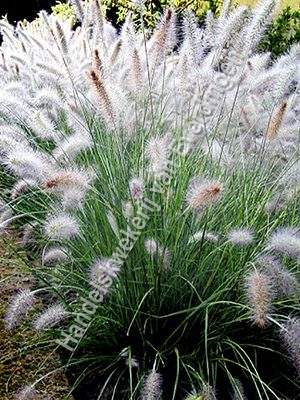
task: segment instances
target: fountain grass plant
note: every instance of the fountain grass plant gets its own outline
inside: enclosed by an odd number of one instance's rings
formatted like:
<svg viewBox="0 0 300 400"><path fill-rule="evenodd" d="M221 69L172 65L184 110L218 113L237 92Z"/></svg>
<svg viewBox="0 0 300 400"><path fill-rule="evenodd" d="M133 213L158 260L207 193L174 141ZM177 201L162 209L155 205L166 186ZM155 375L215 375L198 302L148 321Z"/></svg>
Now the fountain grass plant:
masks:
<svg viewBox="0 0 300 400"><path fill-rule="evenodd" d="M1 121L0 142L2 199L1 232L14 227L22 234L21 244L39 263L28 261L27 265L37 282L31 293L22 291L13 298L6 315L7 330L22 323L34 305L34 297L42 297L46 309L33 317L32 325L41 335L41 345L57 343L63 362L72 379L72 391L77 398L91 394L91 398L159 400L164 399L294 399L299 390L299 258L300 254L299 203L299 44L272 64L269 54L256 53L256 49L271 20L276 1L264 0L254 12L245 8L231 9L228 1L217 20L208 13L205 28L199 28L192 13L188 12L179 28L174 9L167 9L153 35L143 30L137 33L130 15L119 33L107 22L100 4L96 1L86 4L74 0L79 24L74 31L69 23L41 11L39 24L13 27L4 19L0 24L4 39L2 46L0 109ZM38 396L38 382L31 382L17 394L19 399ZM141 25L144 8L140 7Z"/></svg>

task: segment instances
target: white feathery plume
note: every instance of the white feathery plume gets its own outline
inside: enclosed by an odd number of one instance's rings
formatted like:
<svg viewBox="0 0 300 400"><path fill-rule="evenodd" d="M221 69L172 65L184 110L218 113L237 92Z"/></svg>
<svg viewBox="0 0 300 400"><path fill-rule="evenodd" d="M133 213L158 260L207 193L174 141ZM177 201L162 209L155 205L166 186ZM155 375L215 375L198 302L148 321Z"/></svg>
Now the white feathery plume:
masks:
<svg viewBox="0 0 300 400"><path fill-rule="evenodd" d="M168 166L168 155L170 150L169 147L169 139L166 135L165 137L156 137L152 138L147 142L146 147L146 155L150 162L150 167L151 171L154 175L159 177L166 173Z"/></svg>
<svg viewBox="0 0 300 400"><path fill-rule="evenodd" d="M186 198L187 203L190 208L196 211L203 211L204 208L215 203L220 200L222 194L224 189L222 183L216 180L212 180L205 178L200 177L198 178L193 178L190 183L187 191Z"/></svg>
<svg viewBox="0 0 300 400"><path fill-rule="evenodd" d="M128 201L123 203L122 208L123 214L127 220L130 220L134 215L134 207L131 201Z"/></svg>
<svg viewBox="0 0 300 400"><path fill-rule="evenodd" d="M220 13L220 17L219 18L221 21L227 18L229 13L231 4L231 0L224 0L223 3Z"/></svg>
<svg viewBox="0 0 300 400"><path fill-rule="evenodd" d="M18 181L17 181L15 185L13 187L11 191L11 199L15 199L26 192L32 188L37 187L37 182L33 179L22 179Z"/></svg>
<svg viewBox="0 0 300 400"><path fill-rule="evenodd" d="M15 396L15 400L36 400L40 399L40 395L38 391L32 386L29 385L24 387L17 392Z"/></svg>
<svg viewBox="0 0 300 400"><path fill-rule="evenodd" d="M51 306L39 315L33 323L33 326L36 331L41 331L49 329L57 325L66 319L68 315L68 313L65 309L61 304L56 304L52 306Z"/></svg>
<svg viewBox="0 0 300 400"><path fill-rule="evenodd" d="M6 166L11 172L15 174L19 177L24 179L43 180L47 177L53 168L51 164L45 155L27 147L23 148L19 148L16 149L9 152L5 162Z"/></svg>
<svg viewBox="0 0 300 400"><path fill-rule="evenodd" d="M111 210L108 210L107 213L107 218L111 228L117 238L121 237L120 236L120 229L118 223L118 222L115 216Z"/></svg>
<svg viewBox="0 0 300 400"><path fill-rule="evenodd" d="M45 221L44 228L45 234L49 239L56 240L72 239L79 234L80 230L78 221L72 216L64 212L60 212L60 213L48 216L47 220Z"/></svg>
<svg viewBox="0 0 300 400"><path fill-rule="evenodd" d="M244 388L242 384L238 379L234 379L234 387L233 385L234 395L233 400L247 400L247 397L246 397Z"/></svg>
<svg viewBox="0 0 300 400"><path fill-rule="evenodd" d="M254 240L254 237L253 230L249 228L237 228L230 230L227 235L227 238L229 242L237 246L246 246L252 244Z"/></svg>
<svg viewBox="0 0 300 400"><path fill-rule="evenodd" d="M15 329L24 319L29 311L31 310L34 305L36 300L34 294L28 289L23 289L13 297L7 309L4 321L6 329L11 330Z"/></svg>
<svg viewBox="0 0 300 400"><path fill-rule="evenodd" d="M226 65L226 72L228 69L228 64L234 62L236 67L242 67L244 64L243 54L238 52L240 44L240 37L236 34L240 31L244 24L245 18L247 14L247 7L239 7L231 13L225 21L220 19L219 24L216 28L217 35L215 39L216 41L214 58L213 59L214 65L216 65L220 62L224 70ZM231 58L228 53L228 49L231 51ZM234 53L234 59L232 56Z"/></svg>
<svg viewBox="0 0 300 400"><path fill-rule="evenodd" d="M170 266L170 261L171 255L169 250L161 245L154 239L147 239L144 244L145 246L146 251L153 257L158 257L162 259L163 261L164 266L167 270Z"/></svg>
<svg viewBox="0 0 300 400"><path fill-rule="evenodd" d="M299 230L295 228L281 228L273 232L269 238L267 244L266 250L270 250L278 253L292 257L299 257L300 253L300 237Z"/></svg>
<svg viewBox="0 0 300 400"><path fill-rule="evenodd" d="M299 377L300 377L300 319L297 317L290 317L284 324L280 332L282 340L285 346L288 351L296 370Z"/></svg>
<svg viewBox="0 0 300 400"><path fill-rule="evenodd" d="M90 137L86 134L78 133L73 134L67 137L57 145L53 152L53 156L58 160L72 160L83 151L87 150L92 147L92 142Z"/></svg>
<svg viewBox="0 0 300 400"><path fill-rule="evenodd" d="M14 131L7 131L7 127L5 130L1 131L0 136L0 156L2 157L6 155L14 149L18 148L20 146L25 146L24 139L21 142L18 136L17 138L15 134L14 136Z"/></svg>
<svg viewBox="0 0 300 400"><path fill-rule="evenodd" d="M148 373L144 380L144 385L142 389L141 398L141 400L161 400L162 398L162 378L161 374L153 370Z"/></svg>
<svg viewBox="0 0 300 400"><path fill-rule="evenodd" d="M261 256L257 258L257 262L262 272L266 273L270 278L274 291L277 297L289 297L299 293L299 284L297 279L295 275L291 273L288 269L284 267L280 261L276 258L272 256Z"/></svg>
<svg viewBox="0 0 300 400"><path fill-rule="evenodd" d="M266 273L261 272L257 270L252 270L254 271L249 272L245 280L245 285L247 298L251 309L252 319L254 324L260 328L264 328L269 324L268 317L271 311L272 305L273 296L272 283L269 277Z"/></svg>
<svg viewBox="0 0 300 400"><path fill-rule="evenodd" d="M256 8L252 19L248 25L245 30L244 36L246 45L245 48L250 50L255 49L261 38L263 34L270 24L278 2L277 0L261 0L259 4Z"/></svg>
<svg viewBox="0 0 300 400"><path fill-rule="evenodd" d="M133 200L141 200L143 196L144 188L144 183L142 179L140 178L132 178L129 183L130 193Z"/></svg>
<svg viewBox="0 0 300 400"><path fill-rule="evenodd" d="M194 14L189 10L185 12L183 24L185 39L182 48L184 50L184 54L187 55L188 59L193 61L194 65L198 66L204 55L205 46L207 46L207 42L206 44L203 31L199 28L198 23Z"/></svg>
<svg viewBox="0 0 300 400"><path fill-rule="evenodd" d="M201 242L203 240L213 243L217 243L219 240L219 235L215 234L216 233L200 230L199 230L189 238L189 243Z"/></svg>
<svg viewBox="0 0 300 400"><path fill-rule="evenodd" d="M114 128L116 125L116 112L115 105L112 99L112 93L108 90L108 86L106 81L100 76L98 72L93 69L89 71L88 76L93 95L95 102L99 109L101 116L105 122L108 128Z"/></svg>
<svg viewBox="0 0 300 400"><path fill-rule="evenodd" d="M82 22L84 18L84 12L83 5L81 0L71 0L71 5L74 7L76 14L77 19Z"/></svg>
<svg viewBox="0 0 300 400"><path fill-rule="evenodd" d="M83 207L85 200L86 191L79 187L80 188L66 188L61 195L61 206L63 210L69 211L77 209L81 209Z"/></svg>
<svg viewBox="0 0 300 400"><path fill-rule="evenodd" d="M98 258L93 264L90 269L89 275L90 279L90 284L95 287L99 288L100 291L105 295L107 294L113 283L113 281L117 276L119 272L120 268L115 264L114 260L107 258Z"/></svg>
<svg viewBox="0 0 300 400"><path fill-rule="evenodd" d="M47 88L42 89L38 91L35 97L34 102L36 107L42 107L47 109L49 107L55 107L56 110L60 110L64 108L64 106L63 99L59 96L57 91L52 88Z"/></svg>
<svg viewBox="0 0 300 400"><path fill-rule="evenodd" d="M42 260L42 264L45 265L49 265L51 266L68 262L70 260L70 256L67 249L60 246L56 246L48 249L43 252Z"/></svg>
<svg viewBox="0 0 300 400"><path fill-rule="evenodd" d="M48 179L43 182L43 187L47 190L51 192L58 193L63 193L67 190L76 189L80 190L85 193L88 189L91 181L91 177L89 172L82 169L70 168L65 169L56 171L51 175L49 175Z"/></svg>
<svg viewBox="0 0 300 400"><path fill-rule="evenodd" d="M204 400L217 400L216 393L215 394L215 389L211 386L209 384L205 384L202 389L201 395L203 399Z"/></svg>

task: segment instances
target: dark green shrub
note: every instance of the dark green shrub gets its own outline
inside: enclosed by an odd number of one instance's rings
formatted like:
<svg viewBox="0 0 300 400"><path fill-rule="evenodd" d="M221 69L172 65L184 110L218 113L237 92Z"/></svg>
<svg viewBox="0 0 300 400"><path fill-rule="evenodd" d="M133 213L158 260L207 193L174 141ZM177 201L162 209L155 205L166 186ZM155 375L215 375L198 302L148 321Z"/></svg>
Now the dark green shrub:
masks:
<svg viewBox="0 0 300 400"><path fill-rule="evenodd" d="M168 7L175 7L180 13L186 9L191 9L197 16L200 20L203 19L207 11L210 10L217 15L223 3L223 0L196 0L192 1L188 0L148 0L144 2L144 7L143 14L146 27L153 28L158 21L162 12ZM140 13L132 0L102 0L102 4L106 10L106 14L109 20L115 25L123 23L128 12L130 10L137 21L140 17ZM56 15L59 15L63 18L68 18L74 14L72 8L69 4L69 2L63 1L57 1L57 5L51 8Z"/></svg>
<svg viewBox="0 0 300 400"><path fill-rule="evenodd" d="M273 23L268 33L261 44L261 49L264 51L269 51L276 57L286 52L291 45L295 43L300 41L300 11L292 10L291 7L286 7L279 16Z"/></svg>

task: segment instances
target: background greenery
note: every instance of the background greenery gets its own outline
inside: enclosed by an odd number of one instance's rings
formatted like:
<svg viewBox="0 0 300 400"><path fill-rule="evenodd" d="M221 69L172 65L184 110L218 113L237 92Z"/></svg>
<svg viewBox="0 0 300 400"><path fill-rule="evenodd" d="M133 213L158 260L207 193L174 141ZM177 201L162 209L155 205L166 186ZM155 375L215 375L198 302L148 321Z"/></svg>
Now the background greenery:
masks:
<svg viewBox="0 0 300 400"><path fill-rule="evenodd" d="M299 5L297 8L297 1L291 0L287 0L282 2L281 8L268 33L261 44L261 50L271 52L275 57L284 53L294 43L299 42L300 38L300 16ZM223 0L196 0L192 1L188 0L165 0L161 1L151 0L146 0L144 10L144 18L148 27L153 27L157 22L164 8L168 6L173 6L181 12L188 8L193 10L201 23L209 9L214 13L218 14L222 6ZM108 18L115 24L123 23L128 10L131 10L138 20L139 15L132 1L128 0L103 0ZM58 3L52 8L55 14L61 15L64 18L70 18L74 14L71 9L68 2L63 1ZM245 4L253 6L258 2L251 0L237 0L232 4Z"/></svg>
<svg viewBox="0 0 300 400"><path fill-rule="evenodd" d="M285 52L294 43L300 40L300 13L298 0L282 0L280 9L277 17L269 31L261 46L261 50L272 52L275 57ZM34 19L38 11L42 9L51 10L65 18L71 17L74 13L67 0L58 1L56 0L26 0L26 2L21 2L18 0L11 0L9 1L1 1L0 8L0 15L8 15L9 21L15 21L25 19L30 21ZM156 24L163 9L168 6L175 6L180 12L190 7L195 13L201 22L204 18L205 14L209 9L217 15L224 0L146 0L145 5L144 18L148 26L152 27ZM128 10L132 10L138 19L138 16L131 0L102 0L103 5L105 6L108 19L116 25L122 23ZM235 5L242 4L253 6L257 5L257 0L232 0Z"/></svg>

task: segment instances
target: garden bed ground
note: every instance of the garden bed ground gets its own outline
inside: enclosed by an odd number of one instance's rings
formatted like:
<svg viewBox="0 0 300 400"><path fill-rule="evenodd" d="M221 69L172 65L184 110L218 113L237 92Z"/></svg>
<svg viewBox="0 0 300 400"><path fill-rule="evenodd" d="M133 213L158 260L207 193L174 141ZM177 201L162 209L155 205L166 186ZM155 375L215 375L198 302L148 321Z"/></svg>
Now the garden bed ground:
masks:
<svg viewBox="0 0 300 400"><path fill-rule="evenodd" d="M3 324L3 319L9 298L21 287L30 286L33 282L24 271L24 265L15 254L15 245L12 239L6 238L0 241L0 314L1 318L0 327L0 400L13 400L16 392L21 387L34 382L47 373L56 369L60 366L59 358L50 346L37 346L43 339L37 338L35 333L31 331L29 327L24 325L12 334L5 331ZM49 394L52 400L72 399L68 394L68 384L63 372L59 371L48 378L37 387L41 393L45 393ZM41 399L45 399L45 395L41 395ZM30 349L30 344L33 344Z"/></svg>

